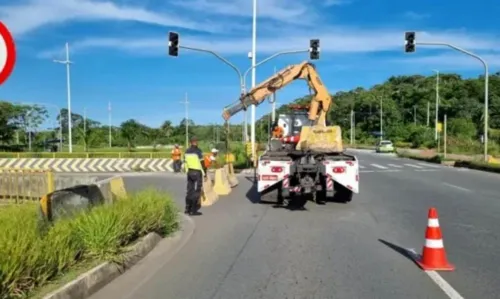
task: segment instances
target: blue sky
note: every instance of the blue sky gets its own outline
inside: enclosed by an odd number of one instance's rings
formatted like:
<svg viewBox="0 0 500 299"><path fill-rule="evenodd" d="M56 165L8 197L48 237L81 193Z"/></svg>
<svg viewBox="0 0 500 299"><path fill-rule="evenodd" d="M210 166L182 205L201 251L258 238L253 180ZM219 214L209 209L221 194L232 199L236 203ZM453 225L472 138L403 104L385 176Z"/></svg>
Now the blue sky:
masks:
<svg viewBox="0 0 500 299"><path fill-rule="evenodd" d="M0 99L19 102L52 104L47 108L55 116L55 106L66 107L66 84L65 67L51 61L64 58L64 43L70 43L72 102L73 111L82 114L85 108L88 117L107 123L107 102L112 101L113 124L117 125L126 119L134 118L148 125L157 126L167 118L177 124L184 116L184 106L180 103L188 93L190 117L197 123L222 123L221 114L223 107L238 99L239 83L235 72L211 55L181 50L179 58L167 57L167 35L170 30L179 32L182 45L209 49L218 52L244 71L251 65L247 55L251 48L252 0L1 0L0 5L0 18L10 29L15 37L18 53L17 65L11 78L0 87ZM350 89L359 86L368 87L381 82L393 75L412 74L432 74L433 68L445 72L458 72L465 76L476 76L482 73L482 66L473 59L453 51L420 46L415 54L403 53L404 31L411 30L417 31L417 41L439 41L448 42L482 55L489 62L491 73L500 70L500 26L496 20L500 14L499 0L481 0L481 5L471 5L471 1L455 0L430 1L358 0L259 0L257 62L278 51L307 49L311 38L321 38L321 59L315 63L330 92ZM295 54L275 59L257 69L257 82L266 79L273 71L309 58L307 54ZM278 93L278 103L282 104L309 93L305 82L296 82ZM270 105L266 103L257 108L257 117L269 111ZM241 114L233 117L233 122L242 122Z"/></svg>

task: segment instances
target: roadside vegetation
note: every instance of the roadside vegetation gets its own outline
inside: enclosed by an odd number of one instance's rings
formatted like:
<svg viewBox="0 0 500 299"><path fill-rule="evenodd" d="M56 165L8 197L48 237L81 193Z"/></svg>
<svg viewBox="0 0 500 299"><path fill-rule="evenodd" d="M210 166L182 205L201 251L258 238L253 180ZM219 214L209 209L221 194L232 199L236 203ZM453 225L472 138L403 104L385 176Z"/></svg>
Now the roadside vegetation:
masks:
<svg viewBox="0 0 500 299"><path fill-rule="evenodd" d="M437 151L438 145L434 137L435 103L435 90L436 76L394 76L382 83L367 89L361 87L333 94L333 105L328 118L343 129L343 137L349 145L351 109L354 113L356 145L373 146L376 142L380 127L380 106L382 102L384 138L392 140L398 148L419 148ZM242 144L242 124L231 123L228 132L221 122L217 124L198 124L204 120L183 120L176 124L167 119L158 127L150 127L132 118L111 128L113 148L109 148L108 134L110 129L108 125L94 120L91 112L86 119L81 114L73 113L72 118L74 151L107 153L114 157L120 152L142 154L149 152L157 153L158 157L169 156L170 146L177 143L183 146L186 139L185 126L188 122L189 136L197 136L200 141L200 147L207 153L213 146L225 151L226 140L230 141L230 150L239 151ZM440 74L440 86L439 123L447 114L448 153L474 155L482 153L481 137L485 134L483 125L484 115L484 78L463 78L459 75L451 73ZM67 110L62 108L58 115L53 113L54 108L50 110L52 119L44 106L14 104L7 102L0 102L0 146L5 151L27 151L28 132L32 131L33 151L44 151L44 141L57 138L59 133L58 120L61 119L63 138L68 139ZM489 124L489 152L493 155L500 155L500 72L490 75ZM256 140L260 143L267 143L271 115L267 114L256 121ZM40 125L48 120L54 123L54 128L42 130ZM306 96L291 102L300 104L307 103L311 97ZM288 110L285 104L278 108L278 114ZM440 141L441 149L443 140L441 135ZM267 107L266 103L260 107Z"/></svg>
<svg viewBox="0 0 500 299"><path fill-rule="evenodd" d="M0 298L25 298L36 292L41 288L59 279L81 265L95 265L100 262L108 261L120 263L122 254L127 251L127 247L140 238L151 232L155 232L167 237L179 228L177 208L169 195L153 190L144 190L112 204L97 206L90 210L53 223L41 222L38 204L14 205L0 207Z"/></svg>

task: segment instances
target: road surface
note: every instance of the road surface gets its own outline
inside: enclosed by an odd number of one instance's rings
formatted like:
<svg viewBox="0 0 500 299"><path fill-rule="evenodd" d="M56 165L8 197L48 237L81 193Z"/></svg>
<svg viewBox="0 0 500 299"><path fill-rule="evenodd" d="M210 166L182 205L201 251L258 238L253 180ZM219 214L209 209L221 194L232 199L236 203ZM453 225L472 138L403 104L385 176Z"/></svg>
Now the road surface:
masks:
<svg viewBox="0 0 500 299"><path fill-rule="evenodd" d="M330 203L322 207L309 202L306 211L292 211L267 205L253 203L255 195L250 180L240 177L240 186L213 206L203 209L204 215L195 218L196 232L180 253L170 260L163 258L159 247L138 265L92 296L91 299L123 298L159 299L264 298L430 298L435 299L450 298L431 278L404 255L402 248L413 248L420 253L423 244L428 207L435 206L438 210L448 257L457 267L455 272L439 274L464 298L500 298L500 286L497 282L500 265L498 254L500 235L497 229L500 218L500 195L495 190L499 189L500 176L473 171L462 171L437 165L356 151L360 161L361 192L348 204ZM157 176L150 178L126 178L128 189L136 189L149 185L171 191L181 205L185 187L184 176Z"/></svg>

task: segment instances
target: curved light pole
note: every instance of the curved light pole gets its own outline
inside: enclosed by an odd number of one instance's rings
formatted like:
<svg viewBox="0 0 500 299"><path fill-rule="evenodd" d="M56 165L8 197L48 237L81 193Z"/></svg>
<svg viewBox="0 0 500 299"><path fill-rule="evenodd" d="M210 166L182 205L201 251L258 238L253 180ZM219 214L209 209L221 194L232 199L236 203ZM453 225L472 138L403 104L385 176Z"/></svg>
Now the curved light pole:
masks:
<svg viewBox="0 0 500 299"><path fill-rule="evenodd" d="M488 160L488 118L489 110L488 112L489 100L489 68L487 62L483 58L478 55L466 50L451 44L443 42L415 42L416 45L438 46L442 46L447 47L467 55L476 59L482 63L484 70L484 85L485 83L484 90L484 159L486 163Z"/></svg>

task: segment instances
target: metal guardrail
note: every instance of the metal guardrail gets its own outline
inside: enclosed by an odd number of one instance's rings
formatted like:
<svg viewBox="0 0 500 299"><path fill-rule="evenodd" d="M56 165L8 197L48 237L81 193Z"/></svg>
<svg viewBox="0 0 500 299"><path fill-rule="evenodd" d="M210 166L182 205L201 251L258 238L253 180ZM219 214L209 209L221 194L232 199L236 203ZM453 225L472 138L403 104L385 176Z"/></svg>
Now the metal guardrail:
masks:
<svg viewBox="0 0 500 299"><path fill-rule="evenodd" d="M33 201L38 200L43 196L54 191L55 189L55 183L54 174L51 170L45 169L28 169L8 168L0 169L0 204L9 203L22 203L28 201Z"/></svg>

